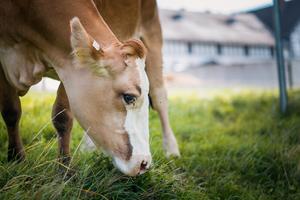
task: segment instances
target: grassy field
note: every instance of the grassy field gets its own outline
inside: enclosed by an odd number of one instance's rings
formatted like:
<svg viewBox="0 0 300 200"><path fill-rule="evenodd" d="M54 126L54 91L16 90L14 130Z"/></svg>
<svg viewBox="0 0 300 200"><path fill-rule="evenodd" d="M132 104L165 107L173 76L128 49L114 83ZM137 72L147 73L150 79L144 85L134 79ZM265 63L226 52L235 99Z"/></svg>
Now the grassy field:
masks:
<svg viewBox="0 0 300 200"><path fill-rule="evenodd" d="M0 119L0 199L244 199L300 199L300 92L290 92L290 99L289 112L284 116L278 114L277 101L274 93L265 94L253 92L244 92L238 95L232 95L226 92L221 93L216 97L207 99L199 98L191 94L172 96L170 100L170 118L181 149L182 158L169 160L164 157L158 117L153 111L150 116L151 146L154 159L154 165L151 171L141 176L134 178L127 177L118 172L101 152L84 152L77 147L83 135L83 131L76 123L73 129L72 149L73 157L71 168L76 171L70 178L59 172L59 165L56 160L57 154L57 145L55 133L50 120L51 106L54 100L54 95L31 94L22 99L23 109L23 115L21 123L22 137L26 150L27 157L25 161L19 164L6 162L7 137L4 124Z"/></svg>

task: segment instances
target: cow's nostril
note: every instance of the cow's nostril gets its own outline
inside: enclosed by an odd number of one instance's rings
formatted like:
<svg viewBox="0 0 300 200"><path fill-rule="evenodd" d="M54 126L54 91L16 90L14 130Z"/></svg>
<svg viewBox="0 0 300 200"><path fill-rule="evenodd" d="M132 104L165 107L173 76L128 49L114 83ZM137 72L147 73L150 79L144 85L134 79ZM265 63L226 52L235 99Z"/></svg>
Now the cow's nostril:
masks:
<svg viewBox="0 0 300 200"><path fill-rule="evenodd" d="M147 170L147 166L148 162L146 161L142 161L141 165L140 166L140 170L142 171Z"/></svg>

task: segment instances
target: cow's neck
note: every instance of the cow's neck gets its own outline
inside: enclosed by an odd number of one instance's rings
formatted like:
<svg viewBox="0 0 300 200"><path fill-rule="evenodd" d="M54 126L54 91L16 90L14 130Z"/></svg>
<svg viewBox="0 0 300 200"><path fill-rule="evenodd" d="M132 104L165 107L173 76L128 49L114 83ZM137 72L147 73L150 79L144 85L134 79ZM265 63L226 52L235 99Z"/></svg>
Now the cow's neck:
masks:
<svg viewBox="0 0 300 200"><path fill-rule="evenodd" d="M108 46L114 43L119 43L118 39L116 37L104 20L101 15L99 15L95 18L89 19L90 18L85 19L83 18L79 18L83 24L84 27L91 36L102 46Z"/></svg>
<svg viewBox="0 0 300 200"><path fill-rule="evenodd" d="M95 39L98 44L103 48L111 45L121 43L110 29L102 17L98 12L94 4L87 6L87 1L83 1L84 5L80 6L75 6L71 14L68 12L65 17L68 18L68 22L74 17L78 17L87 32L91 37ZM89 89L84 84L88 82L93 78L90 76L89 69L79 68L75 67L72 58L70 54L72 50L67 48L66 49L62 48L64 50L63 54L65 55L56 57L56 55L52 55L49 60L54 60L54 64L52 65L65 87L68 96L74 92ZM70 48L70 38L71 36L70 31L70 27L69 22L66 26L68 30L63 42ZM62 35L66 34L63 28L59 34L57 35ZM57 51L48 51L50 54ZM78 3L79 1L75 2Z"/></svg>
<svg viewBox="0 0 300 200"><path fill-rule="evenodd" d="M87 32L101 47L101 48L105 48L110 46L113 45L120 44L120 42L112 31L102 17L95 8L90 12L85 12L84 10L80 11L78 11L78 15L74 14L71 19L75 16L79 18L82 24ZM58 75L62 74L63 75L62 79L69 78L65 76L68 76L72 72L74 71L74 68L70 54L72 50L68 49L66 53L68 54L66 61L67 62L59 62L63 64L61 64L54 66L56 71L57 71ZM71 46L70 43L71 34L68 33L67 41L64 42L68 44L68 46ZM85 15L81 14L82 13L90 13Z"/></svg>

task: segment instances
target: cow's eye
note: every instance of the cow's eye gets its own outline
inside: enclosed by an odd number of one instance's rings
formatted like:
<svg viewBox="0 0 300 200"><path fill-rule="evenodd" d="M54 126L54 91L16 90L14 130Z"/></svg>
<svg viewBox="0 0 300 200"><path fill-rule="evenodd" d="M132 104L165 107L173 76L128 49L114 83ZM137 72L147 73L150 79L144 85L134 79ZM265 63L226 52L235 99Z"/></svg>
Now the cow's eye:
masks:
<svg viewBox="0 0 300 200"><path fill-rule="evenodd" d="M135 96L131 94L123 94L123 98L124 100L127 104L131 104L135 102L136 100L136 96Z"/></svg>

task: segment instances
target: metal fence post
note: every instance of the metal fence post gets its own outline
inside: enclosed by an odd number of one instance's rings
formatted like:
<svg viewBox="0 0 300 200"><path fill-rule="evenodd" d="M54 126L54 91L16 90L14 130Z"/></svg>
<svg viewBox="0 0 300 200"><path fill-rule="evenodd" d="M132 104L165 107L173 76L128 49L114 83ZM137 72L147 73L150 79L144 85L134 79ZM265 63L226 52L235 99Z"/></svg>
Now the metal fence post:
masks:
<svg viewBox="0 0 300 200"><path fill-rule="evenodd" d="M281 17L280 4L280 0L273 0L273 7L274 19L275 29L276 49L276 54L278 73L279 82L280 102L280 111L285 114L287 107L287 100L288 102L287 95L286 86L285 67L282 42L281 33Z"/></svg>

